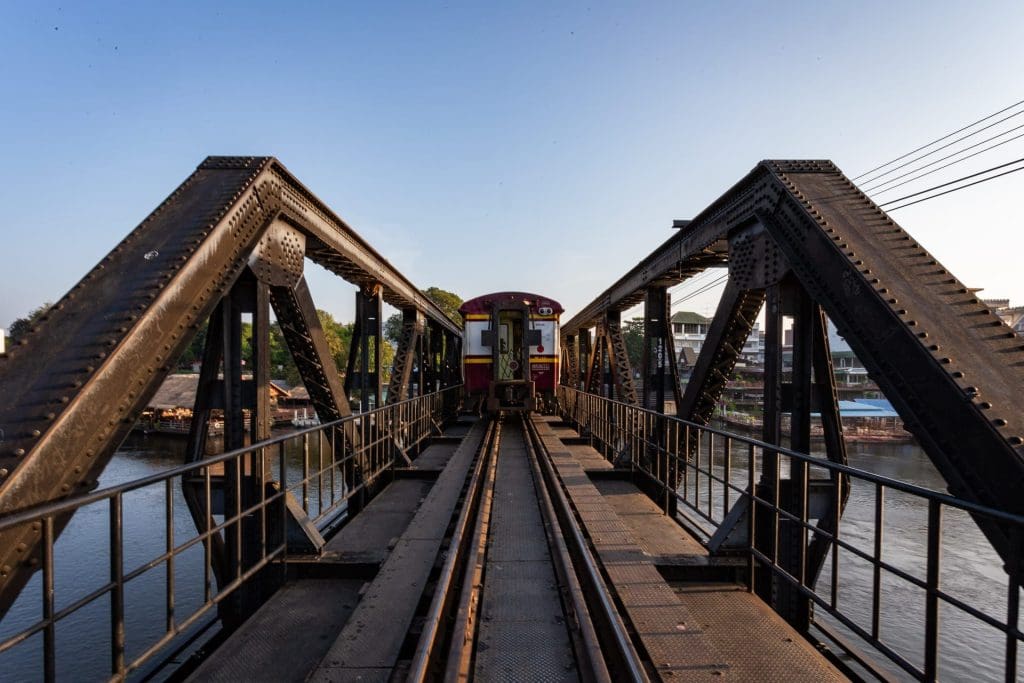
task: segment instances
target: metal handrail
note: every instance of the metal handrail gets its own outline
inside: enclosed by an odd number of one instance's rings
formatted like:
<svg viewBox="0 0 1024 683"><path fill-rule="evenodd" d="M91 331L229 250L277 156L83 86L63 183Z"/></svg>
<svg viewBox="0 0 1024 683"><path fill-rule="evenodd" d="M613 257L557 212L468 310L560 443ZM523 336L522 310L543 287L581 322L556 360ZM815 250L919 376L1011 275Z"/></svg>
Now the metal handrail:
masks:
<svg viewBox="0 0 1024 683"><path fill-rule="evenodd" d="M0 653L13 649L36 634L43 633L42 669L45 681L56 679L56 624L104 596L110 597L110 628L111 680L122 680L200 622L215 607L222 604L264 568L287 557L286 508L282 500L292 492L304 491L303 509L315 522L327 517L388 469L394 468L399 447L411 449L436 432L436 424L456 411L461 385L300 430L114 486L0 516L0 530L34 522L41 525L42 618L0 641ZM57 611L54 586L55 519L73 514L77 509L106 501L110 507L110 578L102 585ZM152 486L163 488L166 543L164 551L125 572L123 502L125 494ZM131 660L126 659L125 585L159 566L166 567L165 599L166 620L163 632ZM257 500L241 504L241 476L224 485L234 488L236 503L215 520L211 505L212 467L233 462L238 473L246 457L256 458L253 467L280 481L280 489L271 493L262 485ZM248 531L259 534L256 558L238 559L231 574L222 578L224 584L212 588L212 545L230 528L241 538L246 518L257 517ZM195 477L205 496L205 522L194 536L178 544L174 537L174 479L184 482ZM202 546L205 578L198 589L203 602L188 615L177 614L174 568L175 559L194 546ZM357 458L367 459L373 469L362 472L364 483L336 491L335 471L352 463ZM285 445L300 440L304 446L301 478L291 482ZM370 426L394 430L381 438L364 440L359 447L351 448L344 443L343 429L370 433ZM320 466L311 471L309 441L314 434L318 438ZM330 441L330 458L326 462L322 448L325 433L329 439L341 438L341 458L337 458L336 442ZM315 482L318 488L318 514L313 516L307 487ZM330 478L330 501L325 501L324 478ZM279 524L274 540L269 539L268 526ZM277 506L280 519L271 520L270 507Z"/></svg>
<svg viewBox="0 0 1024 683"><path fill-rule="evenodd" d="M967 512L975 512L1014 524L1024 524L1024 516L985 506L975 502L958 498L942 492L891 478L847 465L822 460L812 455L794 451L786 447L767 443L752 437L730 432L711 426L692 422L676 416L658 413L649 409L585 392L560 384L558 391L572 392L632 411L648 414L654 417L753 446L816 466L843 473L854 475L858 478L914 495L937 499L944 505L961 509Z"/></svg>
<svg viewBox="0 0 1024 683"><path fill-rule="evenodd" d="M164 471L135 480L63 499L34 506L5 514L0 519L0 531L49 515L55 515L76 510L86 505L108 499L118 493L125 493L142 488L207 467L236 459L241 456L252 453L257 449L273 447L300 437L340 427L347 423L390 410L420 402L427 398L444 395L450 392L461 391L461 384L426 395L407 399L402 402L380 406L371 411L351 415L326 423L296 430L255 444L205 458L201 461L175 466Z"/></svg>
<svg viewBox="0 0 1024 683"><path fill-rule="evenodd" d="M748 590L757 591L758 569L793 589L798 595L822 609L852 633L903 670L922 681L936 679L940 654L938 604L945 604L1003 633L1006 639L1004 664L1007 680L1016 680L1017 649L1024 636L1017 627L1024 548L1024 516L956 498L947 494L740 435L563 386L557 390L562 414L580 427L608 457L628 453L631 468L665 490L665 512L670 511L669 498L677 503L681 513L690 513L712 525L720 525L739 500L747 503ZM1005 567L1008 574L1005 622L945 591L939 586L941 556L943 508L958 509L970 515L997 520L1020 550L1021 565ZM886 488L926 500L928 511L925 577L917 577L883 559L885 494ZM882 572L925 592L923 668L914 664L881 637ZM873 549L861 549L840 537L839 517L841 488L856 480L874 488ZM839 606L839 552L846 552L871 565L870 627L861 626ZM809 467L830 476L834 531L819 526L823 521L808 519ZM806 576L808 541L824 543L831 556L830 596L816 591L816 576ZM795 574L784 567L779 558L779 524L786 524L802 537ZM812 616L809 622L874 675L887 676L880 667L862 656L829 626ZM783 458L790 462L790 480L803 504L789 510L779 498ZM755 544L755 532L764 514L771 529L769 550ZM745 457L746 477L732 477L733 460L742 468ZM690 525L692 529L707 534L710 541L711 531ZM683 521L697 523L695 517L684 515ZM767 496L758 488L758 481L766 485ZM733 444L745 444L734 452Z"/></svg>

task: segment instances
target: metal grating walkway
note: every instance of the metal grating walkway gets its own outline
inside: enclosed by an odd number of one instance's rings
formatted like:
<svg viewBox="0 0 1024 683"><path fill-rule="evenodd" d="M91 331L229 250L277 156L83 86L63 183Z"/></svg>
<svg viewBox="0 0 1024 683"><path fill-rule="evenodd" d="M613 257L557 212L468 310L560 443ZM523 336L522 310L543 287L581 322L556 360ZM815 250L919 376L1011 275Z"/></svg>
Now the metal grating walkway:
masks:
<svg viewBox="0 0 1024 683"><path fill-rule="evenodd" d="M481 614L474 677L481 681L578 681L579 677L564 616L559 592L521 429L504 429L498 455L493 507L481 606Z"/></svg>

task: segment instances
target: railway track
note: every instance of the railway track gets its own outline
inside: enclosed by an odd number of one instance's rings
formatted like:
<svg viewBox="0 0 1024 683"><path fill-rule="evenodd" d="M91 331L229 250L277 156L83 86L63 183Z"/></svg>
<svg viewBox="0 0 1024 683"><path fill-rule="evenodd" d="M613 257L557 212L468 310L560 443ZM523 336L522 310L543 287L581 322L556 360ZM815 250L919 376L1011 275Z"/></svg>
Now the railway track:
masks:
<svg viewBox="0 0 1024 683"><path fill-rule="evenodd" d="M516 415L495 419L489 426L456 523L408 673L409 681L524 680L573 681L648 681L645 666L622 619L554 469L529 418Z"/></svg>

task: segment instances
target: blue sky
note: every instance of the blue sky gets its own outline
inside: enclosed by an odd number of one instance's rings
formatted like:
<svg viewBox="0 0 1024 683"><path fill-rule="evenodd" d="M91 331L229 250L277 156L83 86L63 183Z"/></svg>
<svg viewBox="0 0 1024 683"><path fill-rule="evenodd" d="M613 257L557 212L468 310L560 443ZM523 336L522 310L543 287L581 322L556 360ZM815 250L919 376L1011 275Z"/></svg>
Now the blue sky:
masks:
<svg viewBox="0 0 1024 683"><path fill-rule="evenodd" d="M560 299L572 314L669 235L671 220L695 215L763 158L831 158L852 176L1022 98L1024 3L589 3L366 3L4 3L0 9L0 198L5 208L0 269L0 326L65 292L209 154L272 154L417 284L441 286L465 297L501 289L532 289ZM1024 304L1024 288L1018 270L1024 226L1013 200L1021 196L1024 173L894 213L894 217L967 284ZM320 272L309 275L318 305L347 320L351 315L352 287ZM936 182L1024 156L1020 142L928 178ZM691 308L707 313L715 301L703 296Z"/></svg>

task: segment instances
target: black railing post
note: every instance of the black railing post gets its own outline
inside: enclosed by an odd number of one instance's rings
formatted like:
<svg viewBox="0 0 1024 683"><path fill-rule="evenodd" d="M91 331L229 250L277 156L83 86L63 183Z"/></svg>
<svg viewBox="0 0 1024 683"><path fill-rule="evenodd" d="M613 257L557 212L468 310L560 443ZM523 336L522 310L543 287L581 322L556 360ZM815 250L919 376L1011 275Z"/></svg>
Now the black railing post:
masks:
<svg viewBox="0 0 1024 683"><path fill-rule="evenodd" d="M881 559L883 546L884 524L884 487L877 483L875 493L874 516L874 537L872 571L871 633L873 638L880 639L881 587Z"/></svg>
<svg viewBox="0 0 1024 683"><path fill-rule="evenodd" d="M924 677L926 681L936 681L938 677L938 654L939 620L938 594L939 588L942 528L942 510L940 501L931 498L928 509L927 556L925 637L925 660Z"/></svg>
<svg viewBox="0 0 1024 683"><path fill-rule="evenodd" d="M119 492L110 498L109 515L110 575L111 588L110 599L111 672L113 677L120 678L125 670L125 631L123 565L123 555L122 494Z"/></svg>
<svg viewBox="0 0 1024 683"><path fill-rule="evenodd" d="M165 630L169 632L173 631L175 623L175 557L174 553L175 541L174 515L175 511L174 500L173 478L168 478L165 482L165 550L167 554L165 585Z"/></svg>
<svg viewBox="0 0 1024 683"><path fill-rule="evenodd" d="M1007 624L1008 628L1006 640L1005 667L1005 680L1011 683L1015 683L1017 679L1017 643L1019 635L1018 627L1019 621L1019 609L1022 567L1024 563L1024 530L1015 526L1010 532L1011 542L1016 549L1016 562L1007 566L1008 578L1007 609Z"/></svg>
<svg viewBox="0 0 1024 683"><path fill-rule="evenodd" d="M43 618L46 623L43 634L44 646L44 680L50 683L56 680L56 625L53 621L55 610L54 567L54 524L52 516L47 516L43 521L42 556L43 586Z"/></svg>

